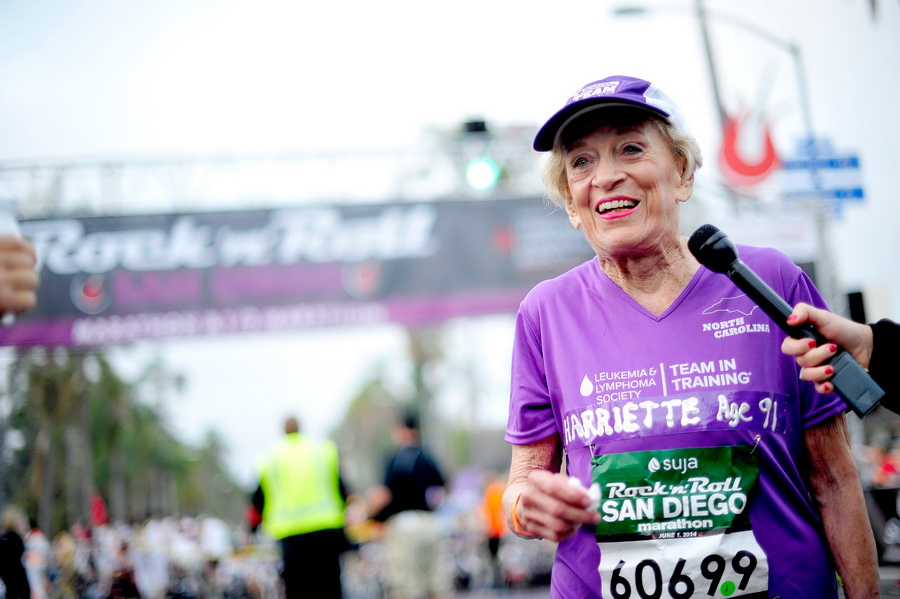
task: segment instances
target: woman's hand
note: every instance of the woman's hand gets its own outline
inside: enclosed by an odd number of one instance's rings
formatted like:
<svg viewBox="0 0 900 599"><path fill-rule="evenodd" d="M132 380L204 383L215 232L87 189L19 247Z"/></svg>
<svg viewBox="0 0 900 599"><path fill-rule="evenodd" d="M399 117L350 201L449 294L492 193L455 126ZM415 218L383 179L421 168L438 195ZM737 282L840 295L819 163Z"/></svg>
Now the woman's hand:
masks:
<svg viewBox="0 0 900 599"><path fill-rule="evenodd" d="M589 509L592 502L588 492L584 489L569 483L569 477L561 473L554 473L544 470L535 470L530 473L522 486L515 505L516 517L521 529L531 535L557 542L561 541L575 534L580 527L585 525L594 526L600 521L600 514L595 510Z"/></svg>
<svg viewBox="0 0 900 599"><path fill-rule="evenodd" d="M824 310L800 302L786 322L791 325L797 326L807 322L815 325L820 334L830 341L819 346L814 340L807 338L800 339L786 338L782 345L783 353L794 356L798 365L801 366L800 379L815 382L816 390L821 393L829 393L834 391L834 385L828 381L834 375L834 370L830 365L821 365L836 354L839 346L850 353L864 368L868 367L872 350L873 338L871 328Z"/></svg>
<svg viewBox="0 0 900 599"><path fill-rule="evenodd" d="M513 445L509 482L503 496L503 504L510 529L520 536L526 538L544 538L558 542L573 535L581 525L596 525L601 517L596 509L590 509L592 502L590 494L581 485L575 486L570 483L567 475L561 473L562 449L559 436L554 434L544 439L527 445Z"/></svg>

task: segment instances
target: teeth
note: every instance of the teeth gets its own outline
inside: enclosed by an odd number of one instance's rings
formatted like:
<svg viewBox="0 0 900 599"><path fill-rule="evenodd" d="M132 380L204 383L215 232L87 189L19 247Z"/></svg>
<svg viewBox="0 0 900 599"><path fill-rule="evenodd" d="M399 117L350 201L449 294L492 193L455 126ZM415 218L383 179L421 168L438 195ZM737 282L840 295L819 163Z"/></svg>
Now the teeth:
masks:
<svg viewBox="0 0 900 599"><path fill-rule="evenodd" d="M622 208L630 208L635 206L636 202L629 200L614 200L603 204L598 207L598 212L603 213L612 210Z"/></svg>

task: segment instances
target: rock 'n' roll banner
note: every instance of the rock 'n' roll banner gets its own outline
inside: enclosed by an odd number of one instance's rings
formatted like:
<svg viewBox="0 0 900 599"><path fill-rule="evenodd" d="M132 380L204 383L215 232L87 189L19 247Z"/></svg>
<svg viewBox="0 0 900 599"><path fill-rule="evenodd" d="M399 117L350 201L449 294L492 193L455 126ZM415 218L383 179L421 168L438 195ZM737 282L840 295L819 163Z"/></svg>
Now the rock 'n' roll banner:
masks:
<svg viewBox="0 0 900 599"><path fill-rule="evenodd" d="M593 255L580 233L572 229L566 217L536 197L491 200L351 205L307 205L266 210L23 220L21 229L37 248L41 280L36 307L0 332L0 345L99 346L127 343L141 339L389 322L421 324L457 317L515 311L524 295L536 282L559 274Z"/></svg>

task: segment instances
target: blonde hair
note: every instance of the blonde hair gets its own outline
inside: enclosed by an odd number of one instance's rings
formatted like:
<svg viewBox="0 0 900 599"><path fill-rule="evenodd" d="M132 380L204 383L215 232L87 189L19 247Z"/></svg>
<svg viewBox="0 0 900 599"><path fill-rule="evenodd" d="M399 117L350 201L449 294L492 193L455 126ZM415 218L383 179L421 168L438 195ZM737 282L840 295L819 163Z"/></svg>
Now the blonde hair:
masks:
<svg viewBox="0 0 900 599"><path fill-rule="evenodd" d="M0 530L7 532L13 531L21 534L27 531L28 522L24 512L19 508L15 506L7 506L0 515Z"/></svg>
<svg viewBox="0 0 900 599"><path fill-rule="evenodd" d="M698 168L702 167L702 154L696 139L685 131L676 127L663 118L648 111L626 109L627 113L625 124L638 124L649 121L656 125L674 156L684 161L683 181L690 180ZM564 135L560 135L544 161L541 170L541 175L548 198L560 207L565 208L570 198L566 173L565 153L575 140L569 139ZM622 117L623 112L617 112L610 116L611 111L604 111L608 115L592 122L588 130L594 130L603 124L608 123L616 116ZM587 131L583 127L578 131Z"/></svg>

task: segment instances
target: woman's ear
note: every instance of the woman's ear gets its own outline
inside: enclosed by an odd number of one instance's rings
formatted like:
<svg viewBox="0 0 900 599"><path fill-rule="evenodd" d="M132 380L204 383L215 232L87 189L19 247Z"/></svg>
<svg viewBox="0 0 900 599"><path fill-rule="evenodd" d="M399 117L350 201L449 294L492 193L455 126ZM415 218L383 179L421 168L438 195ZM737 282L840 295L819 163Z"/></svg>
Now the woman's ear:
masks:
<svg viewBox="0 0 900 599"><path fill-rule="evenodd" d="M580 219L578 215L571 197L568 197L566 201L566 211L569 218L570 222L574 229L578 230L581 226Z"/></svg>
<svg viewBox="0 0 900 599"><path fill-rule="evenodd" d="M694 180L694 176L693 172L690 176L686 176L688 161L687 157L679 153L676 157L680 179L680 183L679 187L681 191L678 195L677 201L686 202L692 195Z"/></svg>
<svg viewBox="0 0 900 599"><path fill-rule="evenodd" d="M688 158L684 154L679 151L675 155L676 161L682 181L686 180L686 174L688 166ZM693 173L690 177L690 179L693 179Z"/></svg>
<svg viewBox="0 0 900 599"><path fill-rule="evenodd" d="M691 176L686 178L682 175L679 187L679 192L677 195L677 201L686 202L691 198L693 191L694 177L693 173Z"/></svg>

